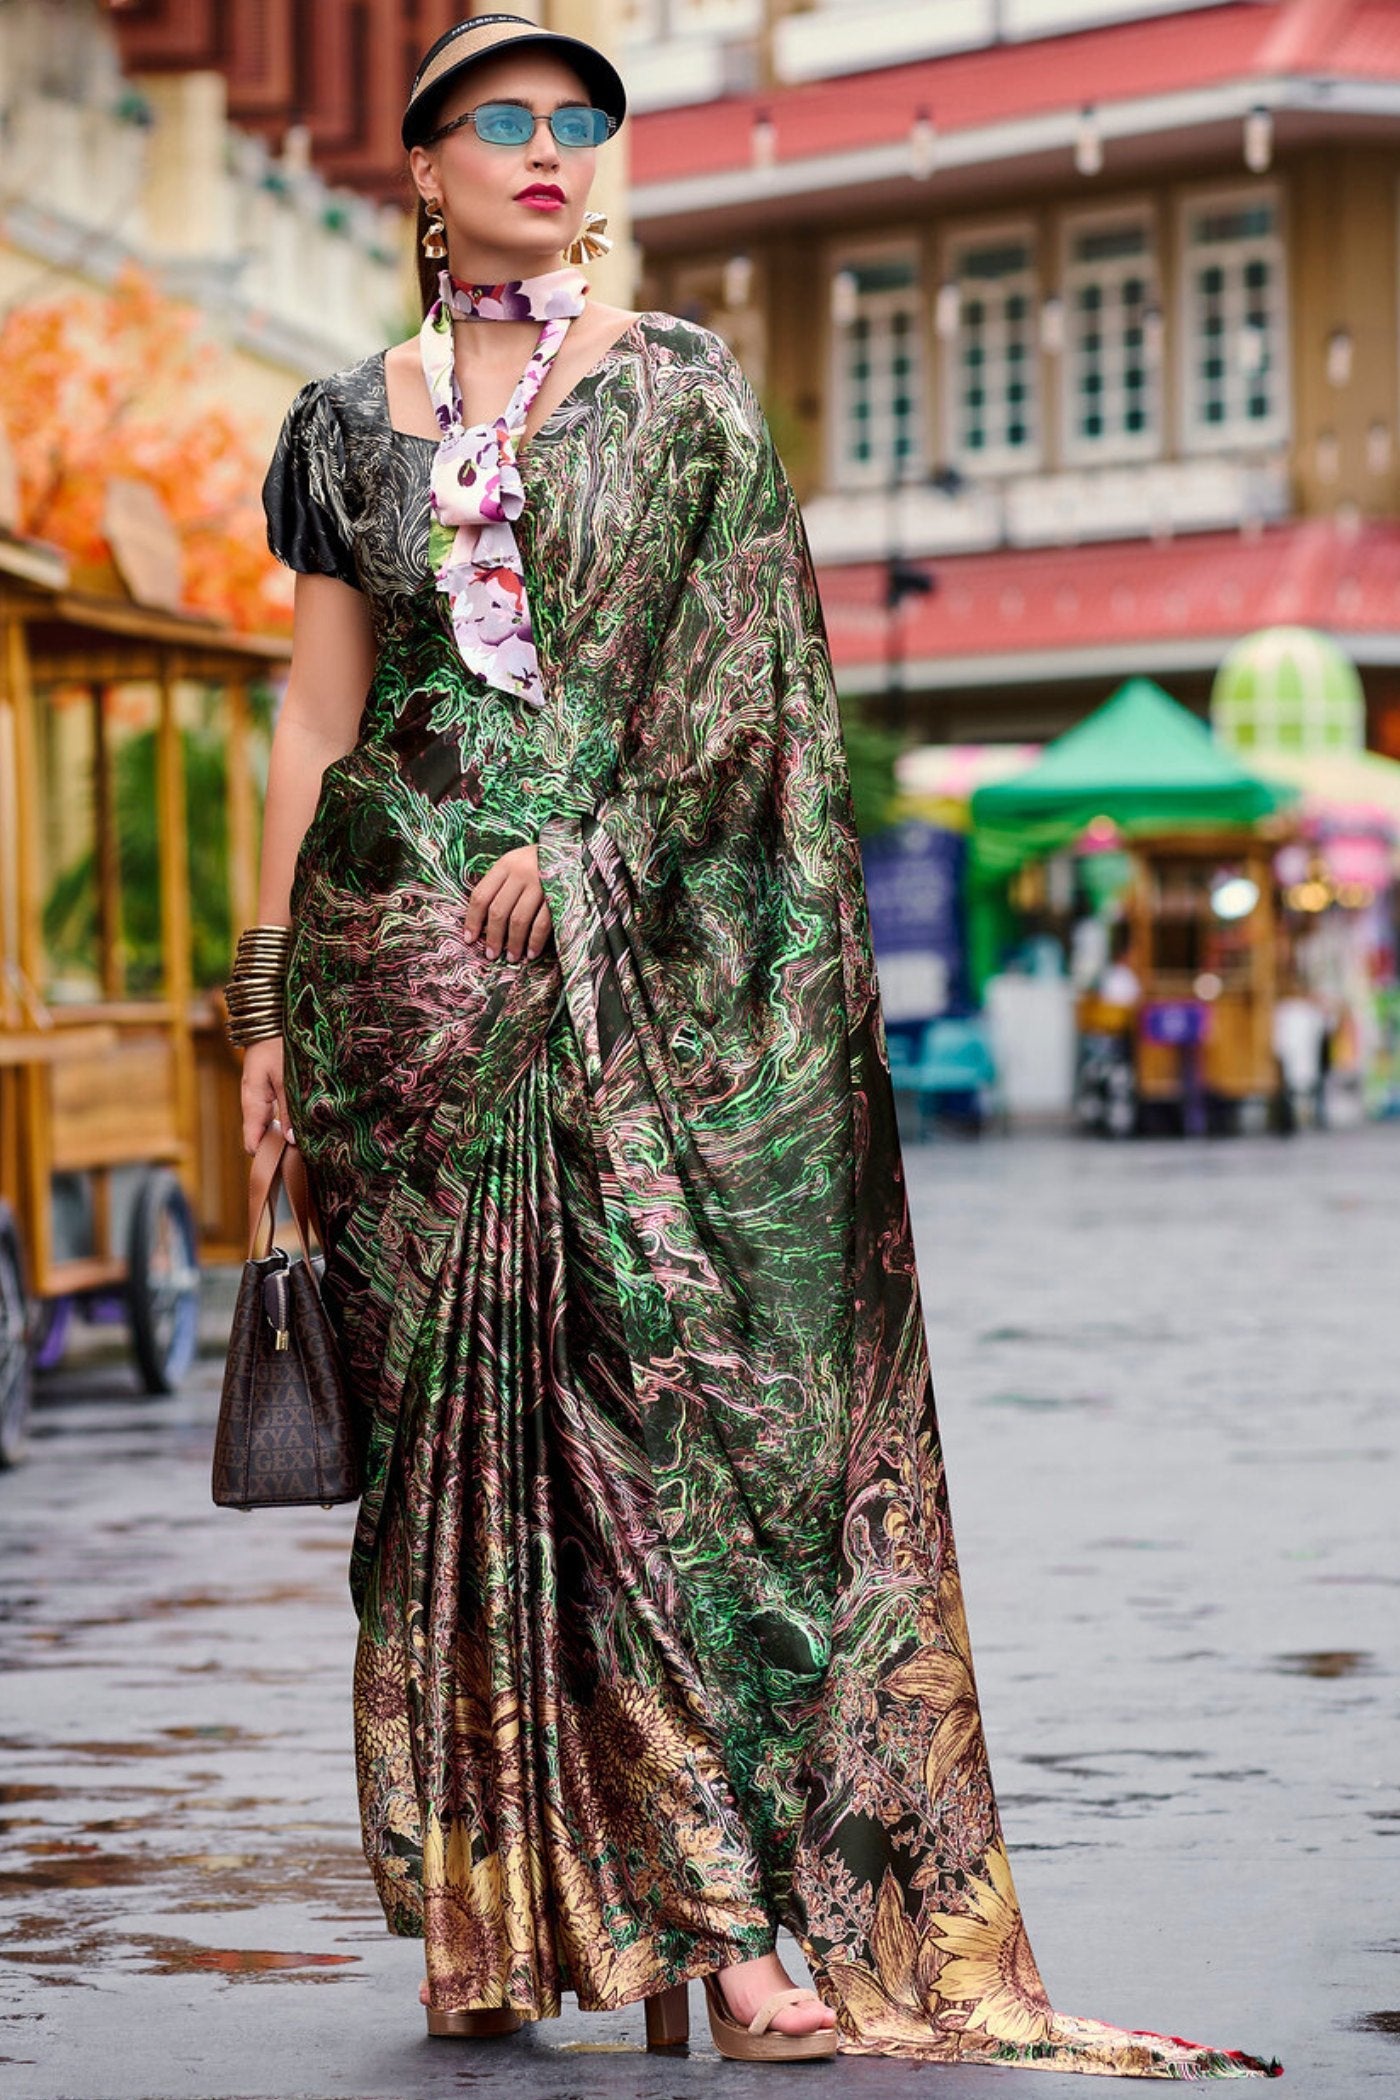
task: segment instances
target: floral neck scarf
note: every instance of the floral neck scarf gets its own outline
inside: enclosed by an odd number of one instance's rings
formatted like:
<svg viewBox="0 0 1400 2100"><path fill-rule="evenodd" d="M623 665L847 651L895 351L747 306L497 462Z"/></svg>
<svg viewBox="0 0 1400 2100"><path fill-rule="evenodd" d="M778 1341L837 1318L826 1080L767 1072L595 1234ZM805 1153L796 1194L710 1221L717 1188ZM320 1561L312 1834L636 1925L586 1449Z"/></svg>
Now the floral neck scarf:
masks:
<svg viewBox="0 0 1400 2100"><path fill-rule="evenodd" d="M538 710L545 703L531 627L522 563L510 522L523 510L524 492L514 453L529 409L574 316L583 311L589 282L575 267L492 285L461 285L444 269L439 278L440 294L419 331L423 368L442 436L432 467L429 557L439 590L448 597L454 635L464 663L491 684ZM454 360L453 320L540 318L541 332L504 414L491 421L466 427Z"/></svg>

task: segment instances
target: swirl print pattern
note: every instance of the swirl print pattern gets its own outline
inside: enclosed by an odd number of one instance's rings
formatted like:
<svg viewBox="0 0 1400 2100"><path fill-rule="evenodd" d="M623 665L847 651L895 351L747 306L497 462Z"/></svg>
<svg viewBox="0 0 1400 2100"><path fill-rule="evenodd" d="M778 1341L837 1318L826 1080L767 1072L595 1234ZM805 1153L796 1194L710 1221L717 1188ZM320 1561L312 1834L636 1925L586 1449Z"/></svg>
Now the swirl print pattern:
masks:
<svg viewBox="0 0 1400 2100"><path fill-rule="evenodd" d="M302 390L266 484L271 543L294 566L342 576L367 595L380 651L354 749L329 768L295 865L286 1045L290 1107L327 1226L326 1286L357 1391L367 1479L349 1573L360 1626L353 1694L363 1842L392 1931L422 1935L435 2007L606 2008L764 1951L790 1925L838 2019L843 2051L1164 2078L1269 2074L1261 2059L1059 2014L1049 2002L1024 1930L993 1792L962 1603L846 762L824 628L802 520L753 389L719 336L669 314L635 320L519 453L528 500L518 523L546 704L530 711L462 665L427 560L431 441L390 428L381 357ZM554 939L533 962L486 961L461 933L472 885L505 849L536 842Z"/></svg>

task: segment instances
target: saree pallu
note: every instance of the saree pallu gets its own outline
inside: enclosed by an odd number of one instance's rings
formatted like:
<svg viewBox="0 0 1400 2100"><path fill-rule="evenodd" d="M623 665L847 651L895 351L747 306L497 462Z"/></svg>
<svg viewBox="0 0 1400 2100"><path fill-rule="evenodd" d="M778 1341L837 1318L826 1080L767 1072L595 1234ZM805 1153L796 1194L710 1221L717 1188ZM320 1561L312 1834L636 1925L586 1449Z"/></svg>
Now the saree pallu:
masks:
<svg viewBox="0 0 1400 2100"><path fill-rule="evenodd" d="M848 2051L1170 2078L1269 2074L1261 2059L1063 2015L1051 2007L1026 1936L997 1813L962 1602L839 711L803 522L750 383L716 334L668 315L643 314L523 446L520 541L548 705L530 714L462 669L427 573L427 441L391 429L380 357L303 390L289 415L266 488L272 546L296 567L342 576L368 597L380 652L354 750L329 768L294 870L286 1043L289 1106L326 1221L326 1291L351 1365L367 1471L350 1572L360 1626L352 1704L364 1845L391 1930L423 1936L432 2003L556 2015L565 1989L585 2008L612 2007L771 1948L779 1924L795 1933ZM462 930L472 886L504 851L534 844L554 933L537 959L488 961Z"/></svg>

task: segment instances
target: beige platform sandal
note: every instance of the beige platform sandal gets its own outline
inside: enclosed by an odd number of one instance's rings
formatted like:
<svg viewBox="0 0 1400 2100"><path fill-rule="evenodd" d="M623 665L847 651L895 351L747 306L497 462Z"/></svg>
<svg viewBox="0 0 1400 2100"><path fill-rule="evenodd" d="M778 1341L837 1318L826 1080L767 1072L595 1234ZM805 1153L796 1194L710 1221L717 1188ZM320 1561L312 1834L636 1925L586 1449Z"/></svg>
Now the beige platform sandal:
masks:
<svg viewBox="0 0 1400 2100"><path fill-rule="evenodd" d="M703 1976L712 2038L720 2055L737 2061L795 2061L833 2058L837 2052L837 2030L834 2026L796 2036L770 2028L774 2015L785 2005L820 2001L817 1992L805 1987L781 1988L765 1998L746 2027L732 2016L715 1974Z"/></svg>

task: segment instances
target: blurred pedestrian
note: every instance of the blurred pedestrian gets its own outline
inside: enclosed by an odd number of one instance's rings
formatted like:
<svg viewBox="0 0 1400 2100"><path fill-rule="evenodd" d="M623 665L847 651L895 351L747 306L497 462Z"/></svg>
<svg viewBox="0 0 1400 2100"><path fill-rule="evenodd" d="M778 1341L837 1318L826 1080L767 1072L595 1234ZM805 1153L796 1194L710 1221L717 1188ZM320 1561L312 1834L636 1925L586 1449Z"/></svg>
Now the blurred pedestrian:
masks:
<svg viewBox="0 0 1400 2100"><path fill-rule="evenodd" d="M1324 1094L1329 1032L1328 1017L1320 1001L1311 995L1295 971L1285 977L1273 1009L1272 1044L1279 1069L1278 1129L1289 1135L1306 1122L1321 1127L1325 1120Z"/></svg>
<svg viewBox="0 0 1400 2100"><path fill-rule="evenodd" d="M418 69L404 123L431 270L420 336L302 390L288 415L266 488L272 546L299 573L293 669L272 752L260 911L286 934L280 1030L247 1053L244 1141L253 1150L275 1110L303 1148L326 1231L325 1284L362 1414L366 1482L350 1573L360 1624L353 1706L364 1844L391 1930L425 1937L430 2029L471 2035L557 2015L565 1988L587 2009L646 2000L652 2040L683 2033L685 1980L705 1978L714 2038L727 2055L792 2059L846 2050L1160 2076L1241 2075L1258 2061L1055 2013L1027 1944L995 1807L962 1606L836 694L802 520L753 388L718 334L664 312L630 313L586 297L594 156L625 113L624 87L604 54L512 15L481 15L437 40ZM780 1924L796 1933L820 1991L792 1985L774 1948Z"/></svg>
<svg viewBox="0 0 1400 2100"><path fill-rule="evenodd" d="M1131 962L1132 934L1131 924L1124 919L1113 922L1109 937L1108 958L1098 978L1096 987L1099 1000L1106 1006L1119 1009L1130 1016L1143 999L1141 981Z"/></svg>

